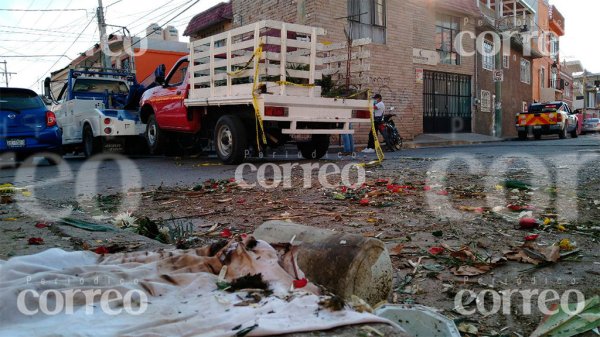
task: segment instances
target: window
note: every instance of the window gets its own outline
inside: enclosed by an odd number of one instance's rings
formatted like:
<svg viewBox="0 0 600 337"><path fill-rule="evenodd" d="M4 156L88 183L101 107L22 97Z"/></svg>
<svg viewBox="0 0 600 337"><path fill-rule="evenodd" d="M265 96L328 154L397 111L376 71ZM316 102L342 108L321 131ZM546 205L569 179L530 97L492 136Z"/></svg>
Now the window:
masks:
<svg viewBox="0 0 600 337"><path fill-rule="evenodd" d="M482 63L483 69L493 71L495 68L495 55L493 54L494 50L494 45L491 41L484 40L483 43L483 48Z"/></svg>
<svg viewBox="0 0 600 337"><path fill-rule="evenodd" d="M528 103L525 101L523 101L522 104L522 112L527 112L528 110Z"/></svg>
<svg viewBox="0 0 600 337"><path fill-rule="evenodd" d="M558 69L553 67L551 73L551 88L558 89L559 89L559 83L557 70Z"/></svg>
<svg viewBox="0 0 600 337"><path fill-rule="evenodd" d="M559 49L559 41L557 37L553 34L551 34L550 39L550 51L552 60L556 62L558 61Z"/></svg>
<svg viewBox="0 0 600 337"><path fill-rule="evenodd" d="M187 73L187 69L189 64L189 61L183 61L175 66L175 68L171 71L170 76L167 80L168 85L172 86L176 86L181 85L184 81L185 77Z"/></svg>
<svg viewBox="0 0 600 337"><path fill-rule="evenodd" d="M455 48L455 42L456 36L460 30L459 18L446 15L437 15L436 22L436 49L440 56L440 63L444 64L459 65L460 63L460 58Z"/></svg>
<svg viewBox="0 0 600 337"><path fill-rule="evenodd" d="M34 92L30 90L25 89L9 88L0 88L0 101L2 109L10 110L11 111L20 112L23 110L44 108L43 102L39 96Z"/></svg>
<svg viewBox="0 0 600 337"><path fill-rule="evenodd" d="M503 68L505 69L509 69L510 67L510 55L503 55Z"/></svg>
<svg viewBox="0 0 600 337"><path fill-rule="evenodd" d="M350 28L350 34L352 39L370 38L375 43L386 44L386 11L385 0L348 0L348 16Z"/></svg>
<svg viewBox="0 0 600 337"><path fill-rule="evenodd" d="M520 78L521 82L528 84L532 83L531 82L531 62L523 58L521 58L520 71Z"/></svg>
<svg viewBox="0 0 600 337"><path fill-rule="evenodd" d="M109 93L128 94L129 90L125 82L116 80L111 80L83 78L78 78L73 86L73 92L84 93L105 93L107 90Z"/></svg>
<svg viewBox="0 0 600 337"><path fill-rule="evenodd" d="M540 87L542 88L546 88L546 81L545 68L542 67L540 70Z"/></svg>

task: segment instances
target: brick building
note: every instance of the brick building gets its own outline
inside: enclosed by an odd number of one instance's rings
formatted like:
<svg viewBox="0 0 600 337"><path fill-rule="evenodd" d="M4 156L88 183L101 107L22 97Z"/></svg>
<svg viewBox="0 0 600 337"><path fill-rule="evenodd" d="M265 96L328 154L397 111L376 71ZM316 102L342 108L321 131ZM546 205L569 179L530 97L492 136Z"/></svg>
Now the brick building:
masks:
<svg viewBox="0 0 600 337"><path fill-rule="evenodd" d="M368 38L372 42L362 47L365 57L353 70L348 81L355 90L368 88L382 95L387 107L394 107L400 114L397 123L404 138L411 139L423 133L475 132L488 134L492 132L494 84L488 62L484 65L481 55L476 52L476 38L460 37L468 31L470 37L489 30L500 31L495 22L486 24L482 7L490 9L489 4L503 5L502 0L454 0L450 1L422 0L232 0L195 16L185 33L192 38L205 35L208 30L216 34L214 27L235 27L266 19L297 23L325 28L327 33L320 42L327 44L345 42L347 31L355 42ZM503 102L504 108L504 135L512 135L514 131L514 113L522 110L524 103L531 101L531 67L522 67L522 60L532 63L532 58L523 58L523 43L516 39L511 42L510 54L506 61ZM524 0L516 0L519 6L513 11L505 11L504 15L510 19L518 15L531 17L535 14ZM337 73L331 76L340 86L346 81L346 74ZM357 130L357 143L364 143L368 130ZM231 16L218 15L224 6L231 6ZM466 54L460 55L457 40ZM203 22L202 25L193 24L194 20ZM482 103L491 104L489 110L487 104L482 110ZM340 63L338 69L344 68Z"/></svg>
<svg viewBox="0 0 600 337"><path fill-rule="evenodd" d="M533 66L533 100L540 102L559 100L563 100L563 91L568 80L561 79L561 66L559 50L560 41L560 37L565 35L565 21L563 16L555 6L551 6L547 0L537 0L538 9L537 22L537 27L540 38L539 44L543 49L544 57L535 60Z"/></svg>

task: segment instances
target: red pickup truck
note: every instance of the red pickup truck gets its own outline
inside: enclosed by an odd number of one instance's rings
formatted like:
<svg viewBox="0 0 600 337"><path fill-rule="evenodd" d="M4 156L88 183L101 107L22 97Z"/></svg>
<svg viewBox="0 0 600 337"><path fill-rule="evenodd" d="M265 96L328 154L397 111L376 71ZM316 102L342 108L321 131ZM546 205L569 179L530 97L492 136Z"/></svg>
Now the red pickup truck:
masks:
<svg viewBox="0 0 600 337"><path fill-rule="evenodd" d="M190 55L180 59L165 77L164 66L160 66L155 73L154 87L148 89L142 94L140 117L146 128L145 136L151 153L158 153L180 147L207 147L215 150L219 158L226 164L237 164L250 157L259 155L265 147L277 147L289 142L295 142L301 155L309 159L322 158L328 150L330 134L353 134L350 123L370 123L369 104L368 100L321 98L321 88L314 83L322 77L322 72L316 66L324 63L317 53L320 46L317 42L318 36L325 33L322 29L274 21L261 21L254 24L192 42Z"/></svg>

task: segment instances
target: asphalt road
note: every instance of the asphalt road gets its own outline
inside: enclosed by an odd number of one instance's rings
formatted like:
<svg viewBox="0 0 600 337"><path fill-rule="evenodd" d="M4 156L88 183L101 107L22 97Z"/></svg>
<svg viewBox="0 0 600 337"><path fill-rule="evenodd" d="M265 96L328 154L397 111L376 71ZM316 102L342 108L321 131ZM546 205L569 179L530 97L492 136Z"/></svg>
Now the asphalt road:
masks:
<svg viewBox="0 0 600 337"><path fill-rule="evenodd" d="M161 186L192 186L207 179L223 179L233 177L237 167L222 165L214 156L193 158L153 157L117 157L117 160L85 159L77 157L66 157L59 166L50 166L41 158L34 159L34 165L27 165L20 167L5 167L0 170L0 183L11 183L18 187L28 187L39 200L70 200L82 195L109 194L141 188L146 190ZM535 166L551 166L567 172L584 171L592 175L597 174L597 158L600 154L600 135L586 135L575 139L560 140L551 136L539 141L510 141L461 146L412 149L386 154L384 169L402 169L402 160L424 158L440 159L445 158L461 158L472 161L476 165L481 164L486 171L499 169L498 159L503 158L523 159ZM282 165L293 163L310 163L307 161L298 159L294 150L290 149L286 155L282 150L275 158L251 161L256 166L270 162ZM340 158L337 154L332 152L327 160L341 164L349 162L349 157ZM372 160L376 156L359 154L353 161L361 161Z"/></svg>

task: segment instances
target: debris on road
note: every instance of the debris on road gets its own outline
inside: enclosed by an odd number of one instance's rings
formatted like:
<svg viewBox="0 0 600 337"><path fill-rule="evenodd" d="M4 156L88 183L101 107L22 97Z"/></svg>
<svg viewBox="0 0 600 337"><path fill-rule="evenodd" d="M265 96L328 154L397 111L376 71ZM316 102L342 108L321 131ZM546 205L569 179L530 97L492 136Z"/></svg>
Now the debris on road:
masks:
<svg viewBox="0 0 600 337"><path fill-rule="evenodd" d="M537 328L530 337L572 337L592 330L600 327L600 297L597 295L583 302L560 305L556 305L554 309L555 313L545 317Z"/></svg>

